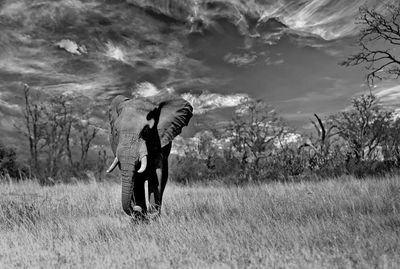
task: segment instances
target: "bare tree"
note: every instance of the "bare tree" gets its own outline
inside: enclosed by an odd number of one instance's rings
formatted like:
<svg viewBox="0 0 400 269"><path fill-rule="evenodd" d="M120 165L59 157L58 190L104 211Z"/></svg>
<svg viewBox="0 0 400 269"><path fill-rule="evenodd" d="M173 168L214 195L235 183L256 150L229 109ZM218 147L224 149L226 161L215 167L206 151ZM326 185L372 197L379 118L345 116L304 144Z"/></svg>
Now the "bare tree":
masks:
<svg viewBox="0 0 400 269"><path fill-rule="evenodd" d="M89 124L89 120L91 109L87 107L87 99L84 106L79 104L78 98L72 98L67 95L46 96L42 95L33 96L28 85L24 84L24 94L25 106L23 111L24 119L23 128L19 128L28 139L30 151L30 165L36 175L40 174L50 177L58 176L58 172L72 172L75 174L87 169L87 162L89 150L98 131L96 127ZM69 170L63 169L67 166L69 166Z"/></svg>
<svg viewBox="0 0 400 269"><path fill-rule="evenodd" d="M283 125L281 120L273 108L261 101L257 101L249 100L237 108L233 119L231 125L229 126L227 134L232 143L233 151L240 155L242 168L246 174L258 174L262 169L262 161L272 154L271 153L274 147L274 142L284 131Z"/></svg>
<svg viewBox="0 0 400 269"><path fill-rule="evenodd" d="M73 129L70 135L74 138L69 140L67 147L70 162L73 167L74 165L76 169L81 170L87 169L87 165L89 151L92 144L99 130L94 126L90 124L89 116L91 111L87 108L83 113L79 113L79 117L73 117ZM73 146L77 147L79 151L79 157L77 162L73 162L72 158L71 147Z"/></svg>
<svg viewBox="0 0 400 269"><path fill-rule="evenodd" d="M351 150L352 156L356 161L373 160L377 160L377 148L386 140L393 118L393 112L382 109L378 104L378 100L376 96L371 94L367 94L353 99L353 109L338 114L332 117L333 120L338 131L338 135L345 140Z"/></svg>
<svg viewBox="0 0 400 269"><path fill-rule="evenodd" d="M86 168L89 150L92 143L97 134L98 130L98 129L92 126L87 125L86 123L82 123L79 130L80 158L80 164L83 165L83 168Z"/></svg>
<svg viewBox="0 0 400 269"><path fill-rule="evenodd" d="M29 85L24 84L24 103L23 114L25 122L24 124L25 129L23 130L17 126L16 127L27 137L29 142L30 156L30 166L34 173L37 173L39 170L39 160L40 142L42 138L42 128L43 124L41 115L43 108L37 101L39 97L37 93L36 100L33 100L31 91Z"/></svg>
<svg viewBox="0 0 400 269"><path fill-rule="evenodd" d="M106 151L104 147L102 145L98 151L98 154L96 162L95 169L96 178L100 181L102 181L103 178L102 178L108 163L108 160Z"/></svg>
<svg viewBox="0 0 400 269"><path fill-rule="evenodd" d="M368 71L367 78L370 85L376 79L398 78L400 75L400 59L399 55L400 43L400 3L397 4L385 5L385 8L381 11L364 7L360 8L360 15L357 22L363 26L358 43L361 48L360 52L350 57L341 64L345 66L360 65L365 65Z"/></svg>
<svg viewBox="0 0 400 269"><path fill-rule="evenodd" d="M71 108L66 97L62 95L51 98L48 102L43 102L43 113L42 115L46 122L43 127L43 138L44 142L42 148L47 156L47 163L48 175L52 176L56 176L63 157L65 156L66 150L70 135L72 123Z"/></svg>
<svg viewBox="0 0 400 269"><path fill-rule="evenodd" d="M394 161L394 164L399 167L400 165L400 118L398 118L392 122L391 125L390 129L388 130L387 137L385 141L382 146L383 146L383 153L385 160L389 160Z"/></svg>
<svg viewBox="0 0 400 269"><path fill-rule="evenodd" d="M324 124L320 117L316 114L314 114L314 115L317 120L317 122L312 120L311 121L317 133L317 139L314 139L314 141L309 141L303 144L300 148L304 147L308 147L312 148L315 152L317 154L321 156L326 156L330 153L329 152L332 142L332 138L337 134L333 131L335 127L335 125L330 122L329 124L328 122L328 128L325 127L326 123Z"/></svg>
<svg viewBox="0 0 400 269"><path fill-rule="evenodd" d="M325 168L328 164L332 163L332 159L334 158L335 148L337 133L336 127L334 123L330 120L323 122L321 118L316 114L314 115L317 121L311 120L311 122L315 129L317 134L317 137L312 136L304 143L299 147L299 153L302 149L306 149L309 156L308 165L311 170Z"/></svg>

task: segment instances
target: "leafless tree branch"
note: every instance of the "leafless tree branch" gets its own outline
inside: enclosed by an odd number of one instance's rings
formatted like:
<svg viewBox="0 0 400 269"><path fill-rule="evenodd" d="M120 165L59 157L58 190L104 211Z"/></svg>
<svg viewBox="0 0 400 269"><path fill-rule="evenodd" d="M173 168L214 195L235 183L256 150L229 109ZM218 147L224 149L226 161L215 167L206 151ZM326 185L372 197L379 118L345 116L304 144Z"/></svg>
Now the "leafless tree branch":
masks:
<svg viewBox="0 0 400 269"><path fill-rule="evenodd" d="M386 5L384 10L381 12L365 7L361 7L359 13L358 23L363 26L358 42L361 48L360 52L347 58L347 59L340 64L346 66L364 65L368 71L366 78L371 86L375 80L379 80L391 78L398 78L400 75L400 60L398 51L400 48L400 4L393 4L391 5Z"/></svg>

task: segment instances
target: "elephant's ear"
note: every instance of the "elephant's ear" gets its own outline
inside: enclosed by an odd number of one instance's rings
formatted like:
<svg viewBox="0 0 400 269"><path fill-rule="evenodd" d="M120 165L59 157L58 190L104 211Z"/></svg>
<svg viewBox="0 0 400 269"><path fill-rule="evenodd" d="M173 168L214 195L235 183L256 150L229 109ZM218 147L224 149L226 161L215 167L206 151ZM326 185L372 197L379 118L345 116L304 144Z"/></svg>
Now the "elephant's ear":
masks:
<svg viewBox="0 0 400 269"><path fill-rule="evenodd" d="M162 147L166 146L169 143L178 135L180 134L183 127L187 126L193 114L193 109L189 102L179 97L174 97L162 102L160 105L161 109L158 124L158 130Z"/></svg>
<svg viewBox="0 0 400 269"><path fill-rule="evenodd" d="M116 122L121 112L123 107L123 103L128 100L130 99L126 97L121 95L117 95L112 101L110 105L109 112L109 119L111 128L111 132L109 138L112 150L115 156L116 152L116 149L118 144L119 136L118 127L116 126Z"/></svg>

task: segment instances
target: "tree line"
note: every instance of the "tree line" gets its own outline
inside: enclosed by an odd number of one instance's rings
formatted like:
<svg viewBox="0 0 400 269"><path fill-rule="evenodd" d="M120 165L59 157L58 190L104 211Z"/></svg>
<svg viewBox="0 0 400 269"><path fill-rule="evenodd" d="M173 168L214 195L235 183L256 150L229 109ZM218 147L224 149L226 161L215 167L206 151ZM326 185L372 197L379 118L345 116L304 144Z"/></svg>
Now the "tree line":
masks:
<svg viewBox="0 0 400 269"><path fill-rule="evenodd" d="M66 94L50 95L40 92L31 90L26 83L23 90L24 102L22 110L22 121L14 125L16 130L24 137L28 146L26 164L17 163L15 150L8 148L1 144L0 149L0 173L15 178L36 178L44 184L51 184L57 181L67 181L71 178L86 178L88 170L100 176L104 170L107 160L106 151L100 147L96 150L93 149L93 143L98 133L98 128L90 123L92 108L89 104L90 100L84 96L74 97ZM93 160L89 159L89 154L98 155Z"/></svg>
<svg viewBox="0 0 400 269"><path fill-rule="evenodd" d="M370 93L353 98L351 109L334 114L322 119L316 113L310 122L314 131L301 135L287 125L271 106L261 101L247 100L237 107L229 124L221 127L204 131L196 135L194 146L184 145L184 156L178 155L172 157L171 178L178 182L185 183L200 181L219 180L238 183L269 180L292 181L351 175L360 177L400 172L400 118L395 112L380 105L378 97ZM87 106L88 100L84 98L72 100L68 95L49 96L45 98L25 85L24 92L23 122L15 126L26 139L29 150L26 167L18 166L15 151L0 144L0 172L16 178L27 177L36 177L46 184L59 180L64 182L73 177L78 178L87 177L87 171L94 171L97 177L101 177L107 164L107 157L104 148L93 149L93 142L98 132L97 128L90 123L91 108Z"/></svg>
<svg viewBox="0 0 400 269"><path fill-rule="evenodd" d="M286 124L284 120L277 115L274 109L260 101L251 100L244 103L237 109L231 122L222 128L207 131L198 134L194 147L188 147L184 156L175 156L173 162L172 177L179 182L186 183L196 181L218 180L238 183L252 181L262 181L269 180L292 181L338 177L344 175L352 175L358 177L372 176L400 173L400 117L392 110L387 109L381 105L376 95L369 93L353 98L351 109L331 115L322 120L316 113L311 121L314 131L307 134L300 135Z"/></svg>

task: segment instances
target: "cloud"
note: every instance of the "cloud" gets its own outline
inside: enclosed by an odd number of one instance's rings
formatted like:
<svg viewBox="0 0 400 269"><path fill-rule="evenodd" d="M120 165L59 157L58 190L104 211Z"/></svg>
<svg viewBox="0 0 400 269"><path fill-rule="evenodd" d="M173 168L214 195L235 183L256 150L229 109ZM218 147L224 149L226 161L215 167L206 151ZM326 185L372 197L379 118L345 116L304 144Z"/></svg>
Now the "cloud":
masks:
<svg viewBox="0 0 400 269"><path fill-rule="evenodd" d="M0 106L4 107L8 109L16 111L20 109L20 107L19 106L15 104L11 104L5 101L0 99Z"/></svg>
<svg viewBox="0 0 400 269"><path fill-rule="evenodd" d="M239 105L250 98L247 94L239 94L225 95L221 94L205 92L199 95L188 93L183 94L182 97L191 103L194 109L194 114L203 114L207 112L218 108L231 107L235 107Z"/></svg>
<svg viewBox="0 0 400 269"><path fill-rule="evenodd" d="M42 90L47 92L68 93L78 93L85 96L95 96L102 93L107 89L105 96L108 96L108 94L119 94L122 92L120 91L113 92L115 88L117 88L115 79L107 74L100 73L96 76L86 76L85 79L73 78L74 82L59 83L43 86L31 87L38 90Z"/></svg>
<svg viewBox="0 0 400 269"><path fill-rule="evenodd" d="M215 93L204 92L200 94L185 93L180 96L189 102L190 102L194 109L194 114L203 114L209 111L219 108L231 107L235 107L241 104L250 98L247 94L238 94L226 95ZM166 92L170 94L175 94L175 90L172 88L168 88L158 89L156 86L149 82L144 82L138 84L132 93L133 96L149 97L157 95Z"/></svg>
<svg viewBox="0 0 400 269"><path fill-rule="evenodd" d="M378 90L377 89L376 95L382 99L382 100L389 101L398 101L400 97L400 85L396 85L396 86L386 88Z"/></svg>
<svg viewBox="0 0 400 269"><path fill-rule="evenodd" d="M134 96L149 97L157 95L161 93L165 93L166 92L170 94L176 93L175 92L173 88L170 88L158 89L156 86L149 82L143 82L138 84L137 84L135 89L132 94Z"/></svg>
<svg viewBox="0 0 400 269"><path fill-rule="evenodd" d="M282 59L273 60L269 57L266 57L265 62L266 65L279 65L284 63L284 60Z"/></svg>
<svg viewBox="0 0 400 269"><path fill-rule="evenodd" d="M87 50L85 46L83 45L80 46L75 42L68 39L64 39L54 44L61 49L65 49L68 52L74 54L80 55L88 53L87 52Z"/></svg>
<svg viewBox="0 0 400 269"><path fill-rule="evenodd" d="M355 19L358 14L360 6L366 5L381 11L385 3L395 3L396 0L381 1L361 0L347 1L349 0L307 0L301 1L277 0L270 4L256 4L248 5L260 13L260 20L266 21L270 18L279 18L280 21L291 29L309 33L319 36L326 40L333 40L344 36L357 34L357 30L360 26L355 23Z"/></svg>
<svg viewBox="0 0 400 269"><path fill-rule="evenodd" d="M294 5L287 1L278 1L277 5L273 6L271 10L266 10L262 16L265 20L265 17L279 17L283 23L292 29L307 32L318 35L327 40L334 39L344 35L350 34L356 27L353 23L353 20L358 11L358 7L360 6L362 1L356 1L349 5L348 1L316 0L310 0L308 1L304 1L300 4Z"/></svg>
<svg viewBox="0 0 400 269"><path fill-rule="evenodd" d="M393 86L389 86L383 87L374 91L375 93L379 98L381 102L382 103L389 106L399 107L400 101L400 85L397 85Z"/></svg>
<svg viewBox="0 0 400 269"><path fill-rule="evenodd" d="M273 33L263 33L261 36L261 40L262 38L263 42L271 46L274 45L278 44L278 42L286 32L286 29L282 29L281 31Z"/></svg>
<svg viewBox="0 0 400 269"><path fill-rule="evenodd" d="M185 93L180 96L189 102L190 102L194 109L194 114L203 114L209 111L220 108L231 107L235 107L241 104L250 98L247 94L238 94L226 95L215 93L204 92L200 94ZM142 83L138 84L132 94L133 96L150 97L165 92L172 94L176 93L173 88L168 88L158 89L154 84L147 82Z"/></svg>
<svg viewBox="0 0 400 269"><path fill-rule="evenodd" d="M0 16L6 18L8 23L16 22L18 25L22 25L25 31L33 30L43 26L48 28L52 25L61 25L67 21L75 23L80 21L83 18L82 13L91 10L98 5L97 1L90 1L85 3L78 0L54 1L41 1L19 0L15 0L11 1L2 1L2 5L0 11Z"/></svg>
<svg viewBox="0 0 400 269"><path fill-rule="evenodd" d="M0 72L3 71L12 73L27 74L32 74L43 75L45 72L46 74L51 73L51 72L45 62L33 58L29 59L19 59L16 55L15 58L13 54L9 56L4 56L0 62Z"/></svg>
<svg viewBox="0 0 400 269"><path fill-rule="evenodd" d="M229 19L236 24L240 32L244 34L252 32L250 24L245 19L249 17L263 21L267 21L271 18L277 19L285 25L294 30L305 32L319 36L326 40L333 40L344 36L356 34L359 27L360 26L354 23L359 11L360 6L365 5L382 10L384 3L396 3L397 0L378 1L368 0L304 0L300 1L286 0L265 1L249 0L245 1L237 0L227 0L209 1L189 0L185 1L173 0L166 1L160 3L148 0L144 0L138 1L128 0L128 2L147 8L169 17L182 21L186 21L194 27L196 23L200 23L204 25L213 25L216 20L222 17ZM282 33L277 33L272 36L266 36L267 42L275 43L274 38L280 38Z"/></svg>
<svg viewBox="0 0 400 269"><path fill-rule="evenodd" d="M236 54L228 53L228 54L224 56L224 60L229 63L232 64L236 65L240 67L241 66L248 65L252 63L256 60L257 56L253 54L246 53L239 55L241 54Z"/></svg>
<svg viewBox="0 0 400 269"><path fill-rule="evenodd" d="M1 92L0 93L0 112L4 113L8 115L12 115L19 114L21 109L19 105L15 104L13 104L5 100L10 94L9 93Z"/></svg>
<svg viewBox="0 0 400 269"><path fill-rule="evenodd" d="M17 2L13 2L7 5L6 2L0 11L0 16L14 16L22 10L25 10L26 8L26 7L25 3L16 1Z"/></svg>
<svg viewBox="0 0 400 269"><path fill-rule="evenodd" d="M137 85L137 87L136 92L135 90L134 94L137 94L143 97L147 97L154 96L160 93L160 90L159 90L152 84L148 82L144 82Z"/></svg>
<svg viewBox="0 0 400 269"><path fill-rule="evenodd" d="M126 63L126 56L124 51L122 48L115 45L111 42L107 42L106 45L106 50L105 54L106 56L115 60L120 61Z"/></svg>

